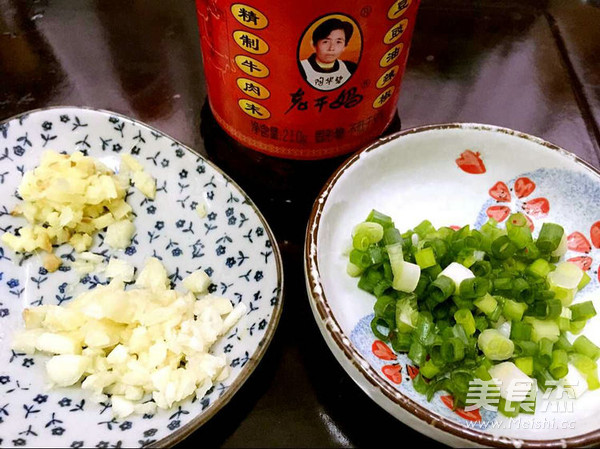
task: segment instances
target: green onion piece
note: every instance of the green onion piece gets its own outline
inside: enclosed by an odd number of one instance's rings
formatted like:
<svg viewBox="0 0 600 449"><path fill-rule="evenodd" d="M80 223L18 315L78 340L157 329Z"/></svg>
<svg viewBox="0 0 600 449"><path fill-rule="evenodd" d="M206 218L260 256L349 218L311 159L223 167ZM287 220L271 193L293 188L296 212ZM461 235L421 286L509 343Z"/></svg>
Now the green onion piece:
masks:
<svg viewBox="0 0 600 449"><path fill-rule="evenodd" d="M395 277L396 273L400 271L404 262L403 251L403 247L401 243L398 242L393 244L385 246L389 257L391 269Z"/></svg>
<svg viewBox="0 0 600 449"><path fill-rule="evenodd" d="M568 372L568 356L566 351L562 349L556 349L552 351L552 361L549 367L549 371L555 379L560 379L566 376Z"/></svg>
<svg viewBox="0 0 600 449"><path fill-rule="evenodd" d="M427 247L420 250L415 253L415 260L421 269L429 268L437 264L435 256L434 251L431 247Z"/></svg>
<svg viewBox="0 0 600 449"><path fill-rule="evenodd" d="M370 293L373 293L374 289L379 281L380 280L374 280L370 279L369 274L370 273L367 272L363 273L358 283L358 287L361 289Z"/></svg>
<svg viewBox="0 0 600 449"><path fill-rule="evenodd" d="M431 223L427 220L423 220L420 224L415 227L414 230L419 236L419 237L423 239L424 238L431 234L436 233L435 229Z"/></svg>
<svg viewBox="0 0 600 449"><path fill-rule="evenodd" d="M364 269L356 265L351 262L349 262L348 261L346 270L347 274L351 276L352 277L357 277L361 275L363 273Z"/></svg>
<svg viewBox="0 0 600 449"><path fill-rule="evenodd" d="M530 229L526 226L521 227L514 227L508 230L508 236L511 241L517 249L521 249L526 248L529 244L533 242L532 235Z"/></svg>
<svg viewBox="0 0 600 449"><path fill-rule="evenodd" d="M510 278L496 278L498 279L494 279L493 284L494 290L500 290L504 291L513 289L512 288L512 279Z"/></svg>
<svg viewBox="0 0 600 449"><path fill-rule="evenodd" d="M474 334L476 329L475 320L470 310L466 309L458 309L454 314L454 318L456 322L462 326L466 334L470 335Z"/></svg>
<svg viewBox="0 0 600 449"><path fill-rule="evenodd" d="M469 299L479 298L483 296L488 292L489 288L489 281L485 278L468 278L461 281L459 288L460 296L464 298Z"/></svg>
<svg viewBox="0 0 600 449"><path fill-rule="evenodd" d="M534 367L533 361L533 357L529 356L525 357L519 357L514 360L515 365L525 374L528 376L532 376Z"/></svg>
<svg viewBox="0 0 600 449"><path fill-rule="evenodd" d="M510 336L511 340L523 340L527 341L531 339L532 330L532 326L528 323L523 322L519 321L512 322Z"/></svg>
<svg viewBox="0 0 600 449"><path fill-rule="evenodd" d="M402 244L403 240L401 234L399 230L393 227L388 227L384 229L383 241L386 246L391 245L398 243Z"/></svg>
<svg viewBox="0 0 600 449"><path fill-rule="evenodd" d="M498 259L502 260L507 259L512 256L515 252L517 248L512 242L507 235L503 235L493 240L491 247L492 254Z"/></svg>
<svg viewBox="0 0 600 449"><path fill-rule="evenodd" d="M591 278L584 270L581 280L578 285L577 288L578 291L583 289L591 280Z"/></svg>
<svg viewBox="0 0 600 449"><path fill-rule="evenodd" d="M482 350L486 357L492 360L497 361L509 359L514 354L514 343L498 331L494 329L486 329L478 336L478 347Z"/></svg>
<svg viewBox="0 0 600 449"><path fill-rule="evenodd" d="M366 235L362 234L357 234L353 236L352 241L353 248L356 250L362 251L366 251L370 244L369 239Z"/></svg>
<svg viewBox="0 0 600 449"><path fill-rule="evenodd" d="M488 371L488 369L483 365L481 365L476 368L474 373L476 378L478 378L482 380L487 381L491 380L492 378Z"/></svg>
<svg viewBox="0 0 600 449"><path fill-rule="evenodd" d="M546 253L550 253L557 249L560 243L564 233L564 229L559 225L552 223L544 223L541 228L540 232L536 241L536 245L542 252Z"/></svg>
<svg viewBox="0 0 600 449"><path fill-rule="evenodd" d="M383 226L378 223L372 222L364 222L355 226L352 233L353 237L353 244L356 249L364 250L365 248L361 246L364 245L364 241L366 238L367 244L375 244L382 240L384 234L384 230ZM355 242L359 242L360 244L358 247Z"/></svg>
<svg viewBox="0 0 600 449"><path fill-rule="evenodd" d="M586 356L590 358L594 361L597 361L600 356L600 348L592 342L586 337L582 335L577 338L573 343L573 349L578 353Z"/></svg>
<svg viewBox="0 0 600 449"><path fill-rule="evenodd" d="M392 323L392 327L395 322L396 308L396 300L393 296L383 295L377 299L373 307L376 317L383 318L387 323Z"/></svg>
<svg viewBox="0 0 600 449"><path fill-rule="evenodd" d="M476 316L475 319L475 323L476 329L480 331L480 332L488 328L489 326L488 321L485 316Z"/></svg>
<svg viewBox="0 0 600 449"><path fill-rule="evenodd" d="M371 329L374 335L379 339L385 342L389 341L389 328L386 321L381 318L376 316L373 319L370 324ZM379 331L379 326L387 328L388 332L387 335Z"/></svg>
<svg viewBox="0 0 600 449"><path fill-rule="evenodd" d="M481 261L477 261L472 265L470 267L471 270L476 277L485 277L489 275L492 271L492 267L490 262L485 260L479 260Z"/></svg>
<svg viewBox="0 0 600 449"><path fill-rule="evenodd" d="M435 279L439 276L442 271L441 265L437 264L425 270L427 274L431 279Z"/></svg>
<svg viewBox="0 0 600 449"><path fill-rule="evenodd" d="M510 418L517 417L520 412L520 402L516 401L511 401L504 398L500 397L498 404L498 410L501 414Z"/></svg>
<svg viewBox="0 0 600 449"><path fill-rule="evenodd" d="M513 296L518 299L525 302L533 298L533 291L529 284L525 279L521 278L517 278L513 281L512 292Z"/></svg>
<svg viewBox="0 0 600 449"><path fill-rule="evenodd" d="M408 353L408 357L416 364L420 366L423 365L426 360L427 353L425 347L421 343L417 341L413 341L411 345Z"/></svg>
<svg viewBox="0 0 600 449"><path fill-rule="evenodd" d="M429 346L433 343L435 336L435 325L433 322L432 317L425 312L419 314L415 331L415 335L416 339L424 345Z"/></svg>
<svg viewBox="0 0 600 449"><path fill-rule="evenodd" d="M428 295L436 304L444 301L454 293L455 289L455 284L453 280L444 275L440 275L431 283L427 293Z"/></svg>
<svg viewBox="0 0 600 449"><path fill-rule="evenodd" d="M391 281L393 280L393 273L389 261L384 260L382 264L382 266L384 274L384 279Z"/></svg>
<svg viewBox="0 0 600 449"><path fill-rule="evenodd" d="M506 227L507 231L509 231L516 228L520 228L524 227L528 228L528 224L527 219L524 214L520 213L514 213L509 216L506 222Z"/></svg>
<svg viewBox="0 0 600 449"><path fill-rule="evenodd" d="M549 366L551 362L552 358L552 354L554 343L546 338L541 338L538 343L538 355L537 360L545 367Z"/></svg>
<svg viewBox="0 0 600 449"><path fill-rule="evenodd" d="M377 246L370 246L367 250L368 254L371 259L371 263L372 265L376 265L382 263L384 259L383 252L382 248L381 248Z"/></svg>
<svg viewBox="0 0 600 449"><path fill-rule="evenodd" d="M555 319L559 317L562 312L562 304L560 300L558 299L549 299L546 303L546 318L549 319Z"/></svg>
<svg viewBox="0 0 600 449"><path fill-rule="evenodd" d="M443 342L441 346L441 356L447 363L451 363L456 362L463 359L465 355L465 346L461 340L457 338L451 338Z"/></svg>
<svg viewBox="0 0 600 449"><path fill-rule="evenodd" d="M597 366L596 362L590 358L584 355L577 353L572 353L569 358L569 360L578 371L585 377L588 384L588 387L591 391L600 387L600 382L598 381Z"/></svg>
<svg viewBox="0 0 600 449"><path fill-rule="evenodd" d="M522 318L524 313L527 309L527 304L521 302L517 302L509 299L507 299L504 304L503 309L503 314L507 320L516 321L520 321Z"/></svg>
<svg viewBox="0 0 600 449"><path fill-rule="evenodd" d="M574 350L573 346L569 341L564 333L561 333L558 340L555 342L554 347L557 349L562 349L569 353L573 351ZM583 354L586 355L588 354Z"/></svg>
<svg viewBox="0 0 600 449"><path fill-rule="evenodd" d="M382 280L378 282L375 286L373 290L373 294L377 297L384 295L386 291L392 287L392 282L386 279L382 279Z"/></svg>
<svg viewBox="0 0 600 449"><path fill-rule="evenodd" d="M395 306L395 320L399 333L410 333L415 328L418 321L418 312L416 295L412 295L398 300Z"/></svg>
<svg viewBox="0 0 600 449"><path fill-rule="evenodd" d="M365 221L368 222L372 222L380 224L384 228L393 227L394 225L392 218L388 216L373 209L370 213Z"/></svg>
<svg viewBox="0 0 600 449"><path fill-rule="evenodd" d="M390 341L395 352L405 353L408 352L412 343L412 337L410 333L405 333L395 332L390 336Z"/></svg>
<svg viewBox="0 0 600 449"><path fill-rule="evenodd" d="M368 268L372 264L370 255L367 252L356 249L354 249L350 252L349 257L350 263L362 269Z"/></svg>
<svg viewBox="0 0 600 449"><path fill-rule="evenodd" d="M495 311L498 306L498 302L493 296L488 293L488 294L476 299L473 303L477 308L487 315L491 314Z"/></svg>
<svg viewBox="0 0 600 449"><path fill-rule="evenodd" d="M425 362L425 363L420 369L420 373L426 378L430 379L436 376L441 370L439 367L434 364L432 360L429 360Z"/></svg>
<svg viewBox="0 0 600 449"><path fill-rule="evenodd" d="M552 388L556 386L556 381L550 373L546 368L541 368L534 372L534 377L537 379L538 387L542 389L542 391L546 391L548 388Z"/></svg>
<svg viewBox="0 0 600 449"><path fill-rule="evenodd" d="M560 330L555 320L541 320L531 317L525 317L524 320L532 325L532 341L539 342L542 338L546 338L553 342L557 341L560 335Z"/></svg>
<svg viewBox="0 0 600 449"><path fill-rule="evenodd" d="M520 356L533 356L537 354L538 350L538 346L535 342L529 341L516 341L516 345Z"/></svg>
<svg viewBox="0 0 600 449"><path fill-rule="evenodd" d="M596 311L592 302L593 301L587 301L580 303L569 306L572 313L572 321L588 320L596 315Z"/></svg>
<svg viewBox="0 0 600 449"><path fill-rule="evenodd" d="M418 284L420 278L421 270L419 266L415 264L407 262L403 262L400 268L400 272L394 272L393 287L395 290L409 293L414 291Z"/></svg>
<svg viewBox="0 0 600 449"><path fill-rule="evenodd" d="M429 387L429 385L421 374L420 371L415 378L414 378L412 383L414 388L415 388L415 391L421 394L426 394Z"/></svg>
<svg viewBox="0 0 600 449"><path fill-rule="evenodd" d="M574 334L577 334L581 332L585 326L587 322L586 320L582 320L580 321L571 321L570 323L570 327L569 331Z"/></svg>

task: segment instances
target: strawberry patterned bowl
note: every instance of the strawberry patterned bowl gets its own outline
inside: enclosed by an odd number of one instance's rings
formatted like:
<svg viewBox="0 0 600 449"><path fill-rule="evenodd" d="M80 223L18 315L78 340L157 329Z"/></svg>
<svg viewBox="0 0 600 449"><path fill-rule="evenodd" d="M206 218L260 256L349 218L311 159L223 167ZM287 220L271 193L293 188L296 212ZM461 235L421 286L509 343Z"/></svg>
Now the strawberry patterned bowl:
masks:
<svg viewBox="0 0 600 449"><path fill-rule="evenodd" d="M511 213L522 212L535 236L545 221L561 224L568 236L568 249L564 258L580 266L592 279L577 295L575 302L592 300L598 310L600 305L599 263L600 259L600 171L562 148L535 137L508 129L478 124L446 124L410 129L381 140L354 155L333 174L315 202L307 229L305 247L305 272L309 300L314 316L326 342L337 360L358 385L379 405L402 422L432 438L452 446L539 447L563 447L600 444L600 390L588 391L577 399L542 402L539 394L535 413L508 418L488 406L473 410L454 409L452 396L442 390L430 400L416 391L411 382L419 371L406 355L394 352L391 346L376 338L370 327L375 297L357 288L357 279L346 274L346 250L351 243L352 229L374 209L391 216L399 230L408 230L427 218L435 227L470 225L477 229L491 217L502 224ZM600 319L597 315L589 321L582 333L600 345Z"/></svg>

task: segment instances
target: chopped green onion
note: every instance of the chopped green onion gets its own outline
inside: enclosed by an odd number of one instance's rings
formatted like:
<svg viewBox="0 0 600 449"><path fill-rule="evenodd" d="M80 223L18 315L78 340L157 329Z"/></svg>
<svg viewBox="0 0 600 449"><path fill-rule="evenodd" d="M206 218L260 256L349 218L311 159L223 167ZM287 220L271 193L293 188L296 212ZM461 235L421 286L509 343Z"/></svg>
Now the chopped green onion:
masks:
<svg viewBox="0 0 600 449"><path fill-rule="evenodd" d="M528 272L537 276L545 279L549 273L550 273L551 269L550 265L547 260L541 258L536 260L528 266L527 271Z"/></svg>
<svg viewBox="0 0 600 449"><path fill-rule="evenodd" d="M391 245L398 243L402 244L403 240L401 234L399 230L393 227L388 227L384 229L383 241L386 246Z"/></svg>
<svg viewBox="0 0 600 449"><path fill-rule="evenodd" d="M527 341L531 339L532 330L532 326L528 323L523 322L519 321L512 322L510 338L513 340L523 340Z"/></svg>
<svg viewBox="0 0 600 449"><path fill-rule="evenodd" d="M347 264L347 268L346 270L348 275L352 277L357 277L361 275L363 273L364 269L356 265L349 261Z"/></svg>
<svg viewBox="0 0 600 449"><path fill-rule="evenodd" d="M429 297L433 299L436 304L444 301L448 298L454 293L455 289L455 284L453 280L444 275L440 275L431 283L427 292Z"/></svg>
<svg viewBox="0 0 600 449"><path fill-rule="evenodd" d="M577 338L572 345L574 350L578 353L584 355L588 357L594 361L597 361L600 356L600 348L592 342L586 337L582 335Z"/></svg>
<svg viewBox="0 0 600 449"><path fill-rule="evenodd" d="M349 258L350 262L354 265L363 270L371 265L371 257L367 252L356 249L353 249L350 253Z"/></svg>
<svg viewBox="0 0 600 449"><path fill-rule="evenodd" d="M592 302L593 301L587 301L580 303L569 306L572 313L572 321L588 320L596 315L596 311Z"/></svg>
<svg viewBox="0 0 600 449"><path fill-rule="evenodd" d="M487 315L491 314L495 311L498 306L497 300L490 294L485 295L476 299L473 303L477 308Z"/></svg>
<svg viewBox="0 0 600 449"><path fill-rule="evenodd" d="M488 359L497 361L509 359L514 354L514 343L508 338L503 335L498 331L494 329L486 329L478 336L478 345Z"/></svg>
<svg viewBox="0 0 600 449"><path fill-rule="evenodd" d="M491 249L493 256L501 260L507 259L512 256L515 252L517 248L512 242L507 235L502 235L494 240L491 245Z"/></svg>
<svg viewBox="0 0 600 449"><path fill-rule="evenodd" d="M489 281L485 278L476 278L472 278L464 279L460 284L459 291L460 296L467 299L471 299L478 298L484 296L488 292L489 288Z"/></svg>
<svg viewBox="0 0 600 449"><path fill-rule="evenodd" d="M414 228L414 231L418 234L420 238L424 238L431 234L433 234L436 232L435 229L432 224L428 220L424 220L418 225Z"/></svg>
<svg viewBox="0 0 600 449"><path fill-rule="evenodd" d="M542 338L546 338L553 342L557 341L560 335L560 330L557 324L554 320L541 320L530 317L527 317L524 319L532 325L532 341L539 342Z"/></svg>
<svg viewBox="0 0 600 449"><path fill-rule="evenodd" d="M564 233L564 229L559 225L552 223L544 223L541 228L540 232L536 241L536 245L542 252L546 253L550 253L557 249L560 243Z"/></svg>
<svg viewBox="0 0 600 449"><path fill-rule="evenodd" d="M425 269L436 265L436 260L435 256L434 251L431 247L426 247L416 252L414 256L417 263L421 269Z"/></svg>
<svg viewBox="0 0 600 449"><path fill-rule="evenodd" d="M476 329L475 320L470 310L468 309L459 309L454 313L454 317L455 321L463 327L467 335L471 335L474 334Z"/></svg>
<svg viewBox="0 0 600 449"><path fill-rule="evenodd" d="M373 209L369 214L365 222L372 222L380 224L384 228L393 227L394 223L390 217Z"/></svg>
<svg viewBox="0 0 600 449"><path fill-rule="evenodd" d="M394 273L393 288L398 291L407 292L413 292L417 286L420 278L421 270L419 266L415 264L407 262L403 262L400 267L400 271Z"/></svg>
<svg viewBox="0 0 600 449"><path fill-rule="evenodd" d="M521 302L517 302L509 299L507 299L504 304L503 309L503 314L507 320L518 321L522 319L524 313L527 309L527 304Z"/></svg>
<svg viewBox="0 0 600 449"><path fill-rule="evenodd" d="M528 376L532 376L533 372L533 357L529 356L525 357L519 357L514 360L515 365L525 374Z"/></svg>

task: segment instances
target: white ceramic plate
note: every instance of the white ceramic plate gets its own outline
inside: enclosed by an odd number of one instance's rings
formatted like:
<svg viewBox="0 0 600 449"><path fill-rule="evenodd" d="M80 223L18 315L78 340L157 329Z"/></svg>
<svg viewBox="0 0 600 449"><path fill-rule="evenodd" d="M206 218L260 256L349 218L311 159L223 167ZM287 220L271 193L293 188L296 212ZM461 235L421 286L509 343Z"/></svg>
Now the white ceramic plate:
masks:
<svg viewBox="0 0 600 449"><path fill-rule="evenodd" d="M34 111L0 123L0 227L5 233L25 224L24 220L8 214L19 201L15 193L24 172L35 168L44 149L69 152L79 150L97 158L113 169L118 169L121 154L132 154L157 181L158 192L155 201L148 200L134 188L128 200L135 213L136 234L130 247L123 251L111 251L97 236L92 251L122 258L140 268L148 256L161 258L176 288L186 274L198 269L206 270L214 283L211 289L237 303L242 300L249 311L229 333L216 343L214 352L225 353L232 369L231 375L200 400L187 400L166 411L118 420L112 417L109 404L97 405L76 387L46 391L44 362L48 357L37 354L33 356L17 353L10 348L13 333L22 327L21 311L30 305L62 303L106 280L102 275L88 275L81 280L69 266L74 254L66 244L56 251L65 261L60 271L49 274L41 266L39 256L24 258L0 246L0 446L87 447L124 447L175 444L205 422L227 403L255 368L272 338L281 313L283 276L280 256L276 242L265 220L252 202L236 184L215 166L168 136L139 122L110 112L66 107ZM206 204L207 216L201 219L194 208L201 202ZM67 287L76 283L74 292Z"/></svg>
<svg viewBox="0 0 600 449"><path fill-rule="evenodd" d="M307 231L305 250L305 267L310 303L321 332L339 362L362 389L383 408L408 425L437 440L453 445L485 445L527 447L562 447L566 445L598 444L600 440L600 390L587 393L573 403L572 411L556 411L557 405L548 406L545 413L539 405L534 416L521 415L521 419L511 421L496 412L482 409L472 413L452 412L451 400L446 393L437 393L430 403L413 389L411 378L417 371L406 356L393 354L382 342L376 343L369 324L372 317L374 298L356 287L357 281L345 273L347 260L343 253L349 245L352 227L365 219L372 208L392 216L398 229L407 230L427 218L436 226L464 225L481 226L490 215L502 221L512 212L520 211L528 215L537 231L545 220L562 224L569 235L569 250L566 256L588 269L593 281L577 295L577 301L592 299L600 311L598 268L600 260L600 177L597 170L564 150L534 137L506 129L477 124L452 124L412 129L383 140L352 157L332 176L315 203ZM595 343L600 344L600 317L595 316L583 332Z"/></svg>

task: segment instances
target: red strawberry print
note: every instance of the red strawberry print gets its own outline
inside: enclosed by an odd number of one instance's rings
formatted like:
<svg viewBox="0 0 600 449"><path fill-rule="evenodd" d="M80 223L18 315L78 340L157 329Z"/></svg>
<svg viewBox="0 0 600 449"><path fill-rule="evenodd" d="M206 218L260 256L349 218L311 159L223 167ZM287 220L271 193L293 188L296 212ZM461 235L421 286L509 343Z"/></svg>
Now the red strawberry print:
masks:
<svg viewBox="0 0 600 449"><path fill-rule="evenodd" d="M520 177L515 181L514 188L515 193L518 198L522 198L527 196L531 194L535 189L536 185L533 181L526 177Z"/></svg>
<svg viewBox="0 0 600 449"><path fill-rule="evenodd" d="M525 214L526 221L529 228L533 233L534 227L534 225L530 217L526 215Z"/></svg>
<svg viewBox="0 0 600 449"><path fill-rule="evenodd" d="M590 236L593 244L595 248L600 248L600 221L596 221L591 227L590 232Z"/></svg>
<svg viewBox="0 0 600 449"><path fill-rule="evenodd" d="M568 249L578 252L587 253L591 252L591 246L589 242L585 236L581 232L576 231L567 236L567 241Z"/></svg>
<svg viewBox="0 0 600 449"><path fill-rule="evenodd" d="M481 174L486 172L486 168L484 163L481 158L479 152L474 152L470 150L465 150L456 161L456 163L460 169L470 174Z"/></svg>
<svg viewBox="0 0 600 449"><path fill-rule="evenodd" d="M448 227L456 231L461 229L461 227L456 225L452 225Z"/></svg>
<svg viewBox="0 0 600 449"><path fill-rule="evenodd" d="M579 256L568 259L568 261L573 263L583 270L588 271L591 267L593 260L591 257L587 256Z"/></svg>
<svg viewBox="0 0 600 449"><path fill-rule="evenodd" d="M501 205L496 206L492 206L488 208L486 212L489 217L497 221L497 222L501 222L505 220L511 212L509 207Z"/></svg>
<svg viewBox="0 0 600 449"><path fill-rule="evenodd" d="M410 378L414 380L414 379L419 373L419 368L415 366L411 365L407 365L406 367Z"/></svg>
<svg viewBox="0 0 600 449"><path fill-rule="evenodd" d="M490 196L496 200L500 202L509 202L511 199L511 195L509 189L505 183L499 180L489 191Z"/></svg>
<svg viewBox="0 0 600 449"><path fill-rule="evenodd" d="M523 205L523 210L528 214L536 218L543 217L548 214L550 207L548 200L545 198L538 198L525 202Z"/></svg>
<svg viewBox="0 0 600 449"><path fill-rule="evenodd" d="M372 351L375 356L383 360L395 360L396 356L393 352L385 343L380 340L375 340L372 346Z"/></svg>
<svg viewBox="0 0 600 449"><path fill-rule="evenodd" d="M402 375L401 371L402 369L400 365L387 365L382 368L382 371L386 377L396 384L401 384L402 380Z"/></svg>
<svg viewBox="0 0 600 449"><path fill-rule="evenodd" d="M481 421L481 417L479 409L473 410L468 412L461 408L456 408L458 409L453 410L453 406L454 401L452 395L441 396L442 401L448 408L452 410L458 415L463 418L470 421L476 422Z"/></svg>

